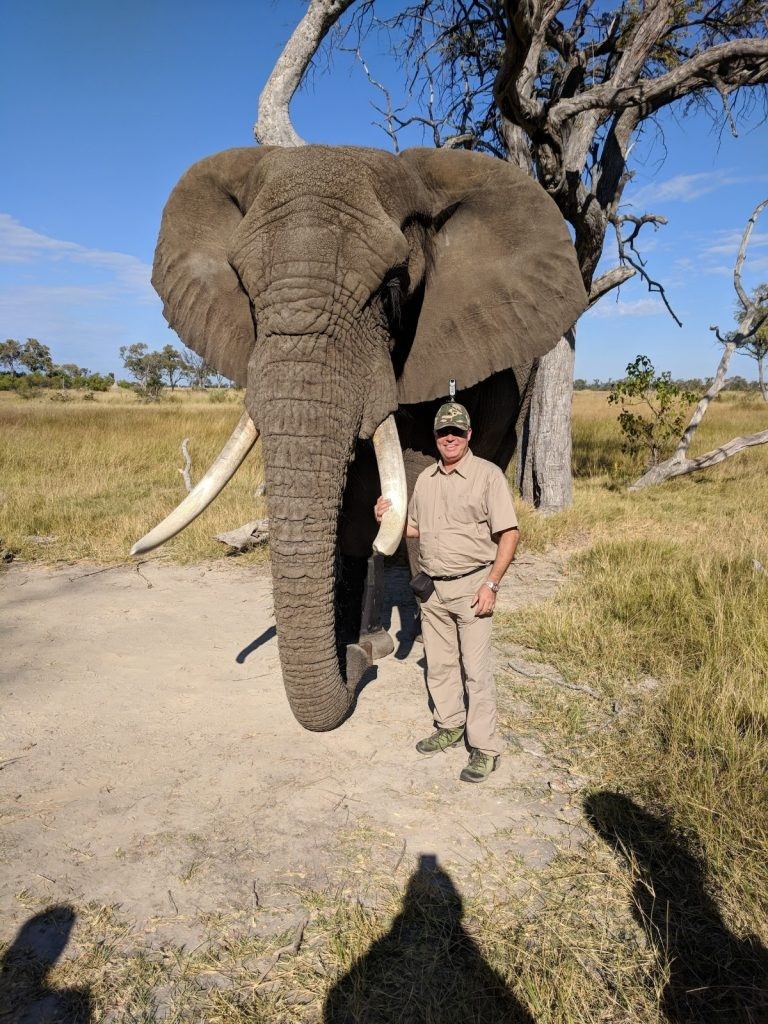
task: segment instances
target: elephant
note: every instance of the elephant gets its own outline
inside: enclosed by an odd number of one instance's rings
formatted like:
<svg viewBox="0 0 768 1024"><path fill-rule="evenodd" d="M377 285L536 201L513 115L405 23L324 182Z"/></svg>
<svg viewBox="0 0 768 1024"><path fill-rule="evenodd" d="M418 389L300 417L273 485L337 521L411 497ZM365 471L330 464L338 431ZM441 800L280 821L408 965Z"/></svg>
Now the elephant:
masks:
<svg viewBox="0 0 768 1024"><path fill-rule="evenodd" d="M433 419L453 377L460 383L455 397L471 412L474 452L506 469L515 448L519 415L529 396L536 363L576 321L587 301L568 229L550 196L524 172L494 157L468 151L415 148L396 154L363 147L308 145L292 148L262 146L231 149L198 161L180 179L164 208L151 279L164 304L164 316L183 342L245 391L245 412L220 457L182 505L134 547L134 554L162 543L199 514L231 476L259 435L263 446L277 637L284 684L291 710L301 725L314 732L335 729L351 712L359 679L368 664L358 644L360 571L373 550L391 554L401 541L408 492L420 471L434 459ZM377 537L373 506L380 492L394 501Z"/></svg>

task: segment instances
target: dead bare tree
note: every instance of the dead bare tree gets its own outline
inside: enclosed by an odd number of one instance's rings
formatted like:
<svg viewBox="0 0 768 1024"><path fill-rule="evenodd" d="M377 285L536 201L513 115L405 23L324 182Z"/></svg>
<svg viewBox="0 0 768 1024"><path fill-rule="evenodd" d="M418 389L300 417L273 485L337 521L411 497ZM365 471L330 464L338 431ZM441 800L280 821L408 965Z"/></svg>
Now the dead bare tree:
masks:
<svg viewBox="0 0 768 1024"><path fill-rule="evenodd" d="M465 148L483 149L516 162L539 180L573 228L580 266L591 304L637 273L666 301L662 286L650 277L634 246L641 227L664 222L652 213L631 219L619 211L623 192L632 175L628 157L639 134L662 108L681 102L714 110L713 96L721 101L723 117L735 133L737 119L755 96L754 87L768 83L768 28L761 0L657 0L623 3L608 12L594 0L417 0L391 19L377 19L373 0L359 4L351 30L356 33L355 50L371 28L384 27L395 35L404 65L406 88L420 108L416 116L388 105L384 126L390 135L418 122L439 146L460 137ZM574 352L573 333L541 361L520 463L520 479L524 496L542 509L558 510L571 502L570 409ZM611 225L619 242L617 265L596 279L594 275Z"/></svg>
<svg viewBox="0 0 768 1024"><path fill-rule="evenodd" d="M212 368L206 363L205 359L186 346L183 346L183 360L186 368L186 372L190 387L204 389L207 385L213 372Z"/></svg>
<svg viewBox="0 0 768 1024"><path fill-rule="evenodd" d="M760 294L750 298L742 286L742 271L748 244L755 222L768 203L768 198L756 207L746 225L734 267L734 284L740 307L737 317L740 325L738 330L722 336L718 326L711 327L724 347L722 356L712 384L700 400L672 456L667 460L652 467L628 489L634 491L683 475L715 465L751 446L768 443L768 429L750 435L737 437L700 456L689 458L688 453L693 438L711 403L721 391L725 383L725 377L732 355L740 349L747 347L768 318L768 307L760 303Z"/></svg>

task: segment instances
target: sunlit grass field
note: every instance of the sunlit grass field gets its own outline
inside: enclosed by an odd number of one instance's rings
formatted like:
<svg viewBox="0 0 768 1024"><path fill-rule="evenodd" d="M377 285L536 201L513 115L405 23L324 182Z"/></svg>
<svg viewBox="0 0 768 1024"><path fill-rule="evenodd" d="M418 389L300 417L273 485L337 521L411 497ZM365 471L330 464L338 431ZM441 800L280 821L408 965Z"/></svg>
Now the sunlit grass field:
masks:
<svg viewBox="0 0 768 1024"><path fill-rule="evenodd" d="M762 1013L743 977L756 978L768 941L768 448L750 449L712 469L631 495L626 488L644 469L624 455L614 409L599 392L574 395L575 506L564 514L543 518L518 501L524 551L555 552L567 578L554 599L519 614L497 616L497 640L557 668L575 689L548 688L501 670L497 678L502 720L512 734L521 727L512 710L517 700L532 709L528 722L552 756L566 756L571 770L587 780L587 809L614 793L614 807L635 806L648 843L655 844L656 875L648 870L648 851L617 839L618 856L596 837L562 854L542 873L491 859L478 872L478 887L464 907L477 948L538 1024L716 1019L754 1023ZM181 440L188 436L196 481L222 446L242 410L239 395L184 394L150 406L128 393L113 393L89 401L22 400L0 393L0 547L42 563L79 560L110 564L126 559L129 546L183 499ZM174 988L167 1021L315 1021L333 981L384 936L402 909L402 881L375 875L375 840L361 871L380 896L365 908L355 900L353 876L344 891L304 894L318 943L281 967L282 986L307 992L313 999L290 1006L279 995L249 990L248 956L283 946L290 938L234 940L229 921L201 952L178 952L170 975L169 961L120 952L129 941L104 909L83 913L93 932L93 950L59 968L60 984L90 983L104 1012L121 1005L125 1019L153 1021L151 990L158 985ZM266 514L263 501L252 494L263 478L258 447L223 494L189 529L152 557L188 563L225 556L213 535ZM711 406L690 453L696 454L768 426L768 405L758 397L724 394ZM665 1003L674 977L690 986L704 978L722 1016L676 1016ZM427 964L416 949L394 994L382 994L381 1020L404 991L420 991ZM425 902L413 932L433 937L447 960L457 952ZM193 981L201 969L223 971L236 981L231 993L206 992ZM419 1009L424 1019L459 1020L447 1003ZM679 972L687 956L696 967L689 975ZM683 928L690 950L672 935Z"/></svg>
<svg viewBox="0 0 768 1024"><path fill-rule="evenodd" d="M625 488L643 469L623 455L615 414L602 394L587 392L574 395L574 461L576 484L574 508L563 514L544 519L522 507L522 532L528 544L544 551L551 545L577 550L568 562L569 580L553 601L500 624L503 636L535 651L537 656L555 665L569 678L594 687L621 710L609 727L596 728L586 700L570 695L548 724L559 722L565 736L573 733L574 705L584 712L576 727L588 768L603 785L613 785L662 810L705 860L708 882L731 922L768 940L768 509L768 445L709 470L631 494ZM692 455L711 450L732 437L766 429L768 406L760 397L725 394L712 406L695 438Z"/></svg>
<svg viewBox="0 0 768 1024"><path fill-rule="evenodd" d="M5 546L23 559L48 562L82 560L111 563L127 560L130 546L170 512L187 494L179 469L185 464L180 445L188 437L193 483L200 479L227 439L242 411L242 396L231 391L179 392L156 403L140 403L132 392L124 391L100 394L92 401L53 402L46 396L24 401L8 394L0 394L0 536ZM183 563L220 557L227 551L213 536L265 515L264 500L253 495L264 476L259 444L216 502L196 522L152 556Z"/></svg>
<svg viewBox="0 0 768 1024"><path fill-rule="evenodd" d="M178 392L158 403L140 403L130 391L97 394L95 401L52 402L47 395L24 401L9 393L0 393L0 539L21 558L48 562L84 559L110 563L125 559L130 546L183 498L181 441L189 437L193 482L200 478L229 435L242 409L238 392ZM604 541L638 538L678 541L689 546L745 553L766 549L768 524L763 513L768 497L768 446L747 451L714 469L636 494L628 494L625 487L642 469L623 454L615 414L602 393L577 392L574 397L574 464L576 484L574 508L558 516L541 518L519 502L523 542L528 549L545 550L553 544L571 549ZM264 476L259 444L218 500L197 521L154 556L185 562L221 556L223 550L213 535L265 514L265 502L252 494ZM768 406L760 398L724 395L713 405L697 435L692 454L708 450L733 436L762 429L768 419Z"/></svg>

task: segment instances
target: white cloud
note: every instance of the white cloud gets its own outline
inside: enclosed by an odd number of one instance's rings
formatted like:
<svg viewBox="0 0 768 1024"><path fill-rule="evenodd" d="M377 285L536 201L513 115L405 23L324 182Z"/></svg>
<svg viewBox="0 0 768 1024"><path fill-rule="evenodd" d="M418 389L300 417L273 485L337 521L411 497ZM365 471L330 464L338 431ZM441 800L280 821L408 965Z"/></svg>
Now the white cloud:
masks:
<svg viewBox="0 0 768 1024"><path fill-rule="evenodd" d="M93 298L107 299L119 292L124 297L129 294L136 302L149 303L156 301L150 282L151 267L135 257L124 253L90 249L76 243L49 237L26 227L7 214L0 213L0 262L9 265L35 265L42 277L52 264L64 265L80 278L87 277L88 268L106 276L107 282L96 286Z"/></svg>
<svg viewBox="0 0 768 1024"><path fill-rule="evenodd" d="M154 345L166 341L160 302L150 284L151 267L136 257L123 253L89 248L74 242L54 238L30 229L7 214L0 214L0 337L35 337L50 346L55 362L75 362L103 372L119 371L118 354L119 346L141 340Z"/></svg>
<svg viewBox="0 0 768 1024"><path fill-rule="evenodd" d="M759 258L752 259L748 257L742 272L742 282L749 293L752 287L751 281L758 283L755 278L764 280L768 269L768 253ZM699 272L710 275L719 275L728 277L732 279L734 274L734 262L728 264L716 263L700 266Z"/></svg>
<svg viewBox="0 0 768 1024"><path fill-rule="evenodd" d="M637 191L627 190L627 203L639 209L670 201L691 202L727 186L739 184L755 179L723 170L685 175L677 175L665 181L657 182L641 187Z"/></svg>
<svg viewBox="0 0 768 1024"><path fill-rule="evenodd" d="M703 252L708 255L723 255L736 256L743 236L743 227L741 230L721 231L717 233L713 242L704 247ZM756 249L761 249L768 246L768 232L753 232L749 240L747 251L747 260L749 260L749 254Z"/></svg>
<svg viewBox="0 0 768 1024"><path fill-rule="evenodd" d="M661 315L667 312L660 299L646 298L628 302L614 301L606 297L588 312L588 316L601 318L624 317L644 317Z"/></svg>

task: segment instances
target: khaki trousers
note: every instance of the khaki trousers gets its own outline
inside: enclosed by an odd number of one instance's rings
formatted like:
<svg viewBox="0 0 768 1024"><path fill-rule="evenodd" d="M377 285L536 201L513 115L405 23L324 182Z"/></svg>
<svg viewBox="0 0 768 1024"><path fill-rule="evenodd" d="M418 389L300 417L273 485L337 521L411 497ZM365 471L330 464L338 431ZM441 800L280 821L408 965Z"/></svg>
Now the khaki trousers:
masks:
<svg viewBox="0 0 768 1024"><path fill-rule="evenodd" d="M435 709L434 722L440 728L456 728L465 724L468 744L489 754L498 755L503 751L497 731L496 691L491 662L491 639L492 617L477 617L471 605L473 597L486 577L481 571L459 580L435 583L435 592L421 606L422 632L427 663L427 686Z"/></svg>

